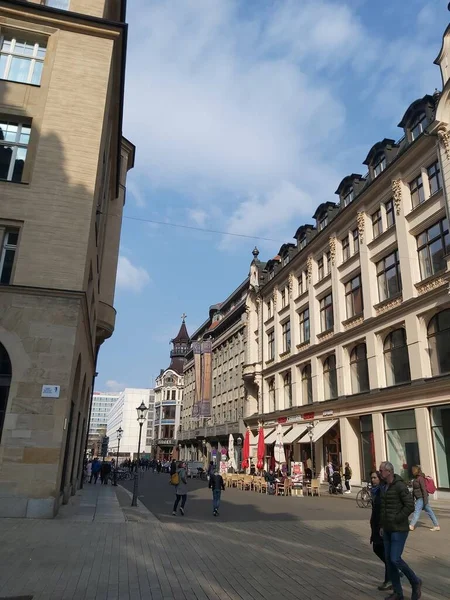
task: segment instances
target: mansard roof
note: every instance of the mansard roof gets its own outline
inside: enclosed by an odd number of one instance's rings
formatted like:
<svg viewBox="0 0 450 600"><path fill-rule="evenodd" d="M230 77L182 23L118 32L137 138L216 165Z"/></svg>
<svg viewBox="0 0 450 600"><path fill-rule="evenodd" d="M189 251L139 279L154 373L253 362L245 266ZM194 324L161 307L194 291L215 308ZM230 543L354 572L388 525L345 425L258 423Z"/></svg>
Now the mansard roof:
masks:
<svg viewBox="0 0 450 600"><path fill-rule="evenodd" d="M358 183L362 181L364 183L365 179L361 174L357 174L353 173L353 174L347 176L343 178L338 187L335 193L339 195L345 191L348 187L353 186L356 182Z"/></svg>
<svg viewBox="0 0 450 600"><path fill-rule="evenodd" d="M428 117L430 112L434 111L435 105L435 101L432 95L427 94L422 98L418 99L413 102L407 109L397 127L405 128L410 122L417 113L422 111L426 112Z"/></svg>
<svg viewBox="0 0 450 600"><path fill-rule="evenodd" d="M368 154L363 164L369 166L378 153L390 151L395 148L398 148L398 143L397 145L394 139L385 138L373 145Z"/></svg>
<svg viewBox="0 0 450 600"><path fill-rule="evenodd" d="M309 231L315 230L316 226L312 224L307 224L299 226L294 236L293 237L298 240L300 238L305 235Z"/></svg>
<svg viewBox="0 0 450 600"><path fill-rule="evenodd" d="M328 201L319 205L314 214L313 217L315 219L319 218L320 216L329 211L330 208L335 208L339 205L333 202Z"/></svg>

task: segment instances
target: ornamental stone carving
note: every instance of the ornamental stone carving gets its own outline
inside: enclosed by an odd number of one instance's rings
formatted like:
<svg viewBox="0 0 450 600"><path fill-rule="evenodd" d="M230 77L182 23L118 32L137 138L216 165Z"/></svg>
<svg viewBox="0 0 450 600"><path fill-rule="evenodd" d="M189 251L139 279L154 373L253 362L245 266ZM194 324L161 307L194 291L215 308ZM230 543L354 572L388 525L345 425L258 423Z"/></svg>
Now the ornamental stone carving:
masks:
<svg viewBox="0 0 450 600"><path fill-rule="evenodd" d="M256 299L256 310L257 314L259 314L261 306L261 298L258 296Z"/></svg>
<svg viewBox="0 0 450 600"><path fill-rule="evenodd" d="M292 297L294 285L294 282L295 278L294 273L291 272L289 275L288 281L289 291L289 295Z"/></svg>
<svg viewBox="0 0 450 600"><path fill-rule="evenodd" d="M401 180L399 179L395 179L397 180L393 180L392 185L393 198L395 209L396 215L398 216L400 215L402 198L402 191Z"/></svg>
<svg viewBox="0 0 450 600"><path fill-rule="evenodd" d="M347 321L344 325L344 329L346 330L351 329L363 323L364 320L363 316L360 316L353 319Z"/></svg>
<svg viewBox="0 0 450 600"><path fill-rule="evenodd" d="M420 286L418 286L418 294L421 295L433 290L445 284L446 282L444 278L443 277L439 277L435 279L424 284Z"/></svg>
<svg viewBox="0 0 450 600"><path fill-rule="evenodd" d="M363 243L364 245L364 240L365 220L365 212L362 212L362 211L357 213L357 225L359 236L361 246Z"/></svg>
<svg viewBox="0 0 450 600"><path fill-rule="evenodd" d="M447 160L450 160L450 132L445 128L440 128L437 133L439 140L441 143L444 149L446 156Z"/></svg>
<svg viewBox="0 0 450 600"><path fill-rule="evenodd" d="M401 305L402 301L402 297L398 297L389 302L387 302L381 306L379 306L376 310L376 314L379 315L384 313L396 307Z"/></svg>
<svg viewBox="0 0 450 600"><path fill-rule="evenodd" d="M331 263L334 267L336 260L336 246L337 240L335 236L330 236L329 238L329 242L331 261Z"/></svg>
<svg viewBox="0 0 450 600"><path fill-rule="evenodd" d="M307 275L308 283L311 283L312 279L312 274L313 260L312 255L309 255L307 259Z"/></svg>
<svg viewBox="0 0 450 600"><path fill-rule="evenodd" d="M277 303L278 287L275 286L273 290L273 303L274 311L275 311Z"/></svg>

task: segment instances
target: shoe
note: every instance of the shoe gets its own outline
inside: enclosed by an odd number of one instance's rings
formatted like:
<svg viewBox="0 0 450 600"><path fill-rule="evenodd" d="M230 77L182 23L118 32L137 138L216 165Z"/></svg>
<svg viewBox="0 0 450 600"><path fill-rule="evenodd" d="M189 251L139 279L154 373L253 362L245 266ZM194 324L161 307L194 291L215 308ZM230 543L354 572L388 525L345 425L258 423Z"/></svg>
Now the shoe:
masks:
<svg viewBox="0 0 450 600"><path fill-rule="evenodd" d="M178 515L177 514L176 511L173 511L172 514L174 516Z"/></svg>
<svg viewBox="0 0 450 600"><path fill-rule="evenodd" d="M185 513L183 508L180 507L180 512L183 517Z"/></svg>
<svg viewBox="0 0 450 600"><path fill-rule="evenodd" d="M414 525L409 525L409 529L410 531L414 531L415 527Z"/></svg>
<svg viewBox="0 0 450 600"><path fill-rule="evenodd" d="M344 492L346 494L350 494L352 492L348 490Z"/></svg>
<svg viewBox="0 0 450 600"><path fill-rule="evenodd" d="M418 583L416 585L412 586L412 589L411 600L420 600L420 599L422 595L422 580L419 579Z"/></svg>
<svg viewBox="0 0 450 600"><path fill-rule="evenodd" d="M377 589L381 591L387 591L392 589L392 584L390 581L386 581L379 585Z"/></svg>
<svg viewBox="0 0 450 600"><path fill-rule="evenodd" d="M404 600L404 596L402 595L400 595L395 592L394 592L389 596L384 599L387 600Z"/></svg>
<svg viewBox="0 0 450 600"><path fill-rule="evenodd" d="M440 526L432 526L434 527L430 528L430 531L440 531Z"/></svg>
<svg viewBox="0 0 450 600"><path fill-rule="evenodd" d="M218 514L218 513L215 509L213 512L213 516L217 516Z"/></svg>

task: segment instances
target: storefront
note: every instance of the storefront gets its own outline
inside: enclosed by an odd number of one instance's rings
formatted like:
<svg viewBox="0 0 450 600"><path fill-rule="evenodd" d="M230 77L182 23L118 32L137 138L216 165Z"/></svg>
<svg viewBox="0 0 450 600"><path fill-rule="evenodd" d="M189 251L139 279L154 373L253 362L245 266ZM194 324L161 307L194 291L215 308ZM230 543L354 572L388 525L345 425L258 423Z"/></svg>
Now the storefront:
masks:
<svg viewBox="0 0 450 600"><path fill-rule="evenodd" d="M407 410L405 411L400 411L385 413L384 418L387 458L394 466L394 471L398 474L406 481L412 479L412 467L420 463L420 458L415 416L414 410Z"/></svg>
<svg viewBox="0 0 450 600"><path fill-rule="evenodd" d="M361 470L361 481L370 482L370 473L377 468L376 463L375 444L374 440L373 423L372 415L364 415L359 418L360 426Z"/></svg>
<svg viewBox="0 0 450 600"><path fill-rule="evenodd" d="M450 405L430 408L431 418L431 425L436 469L437 479L437 487L441 489L450 489Z"/></svg>

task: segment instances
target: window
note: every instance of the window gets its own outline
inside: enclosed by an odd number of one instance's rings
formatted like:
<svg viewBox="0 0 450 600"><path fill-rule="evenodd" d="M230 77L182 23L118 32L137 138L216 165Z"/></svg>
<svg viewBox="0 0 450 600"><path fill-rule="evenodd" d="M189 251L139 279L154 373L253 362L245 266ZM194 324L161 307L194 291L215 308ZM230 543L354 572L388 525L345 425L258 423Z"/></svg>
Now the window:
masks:
<svg viewBox="0 0 450 600"><path fill-rule="evenodd" d="M369 379L366 343L361 343L354 347L351 353L350 358L351 377L352 385L352 392L357 393L364 392L369 390Z"/></svg>
<svg viewBox="0 0 450 600"><path fill-rule="evenodd" d="M349 242L349 238L347 235L346 237L342 239L342 243L343 261L344 261L348 260L350 256L350 249Z"/></svg>
<svg viewBox="0 0 450 600"><path fill-rule="evenodd" d="M5 37L0 36L0 78L11 81L36 85L40 84L43 67L46 51L46 44L40 43L6 35Z"/></svg>
<svg viewBox="0 0 450 600"><path fill-rule="evenodd" d="M283 309L286 305L286 289L283 289L280 294L281 296L281 306Z"/></svg>
<svg viewBox="0 0 450 600"><path fill-rule="evenodd" d="M68 9L70 4L70 0L42 0L42 4L44 4L50 7L67 10Z"/></svg>
<svg viewBox="0 0 450 600"><path fill-rule="evenodd" d="M322 257L318 259L318 280L320 281L324 276L324 262L323 257Z"/></svg>
<svg viewBox="0 0 450 600"><path fill-rule="evenodd" d="M333 328L334 324L333 308L332 303L332 294L328 294L328 295L321 299L320 302L321 329L322 333Z"/></svg>
<svg viewBox="0 0 450 600"><path fill-rule="evenodd" d="M382 220L381 209L379 209L374 213L373 212L372 217L373 237L375 238L379 236L383 231Z"/></svg>
<svg viewBox="0 0 450 600"><path fill-rule="evenodd" d="M269 395L269 411L276 411L276 404L275 383L275 378L271 378L268 383Z"/></svg>
<svg viewBox="0 0 450 600"><path fill-rule="evenodd" d="M384 154L380 154L377 158L374 164L373 169L374 176L375 178L385 170L386 166L386 158Z"/></svg>
<svg viewBox="0 0 450 600"><path fill-rule="evenodd" d="M447 219L443 219L417 236L417 244L421 277L423 279L431 276L442 270L446 270L446 261L445 256L450 250L450 240L449 236L448 223Z"/></svg>
<svg viewBox="0 0 450 600"><path fill-rule="evenodd" d="M18 239L19 234L17 230L6 230L4 233L1 250L0 261L0 284L10 284L11 278L15 255L17 247ZM0 229L0 235L2 233Z"/></svg>
<svg viewBox="0 0 450 600"><path fill-rule="evenodd" d="M358 229L354 229L352 233L353 241L353 253L355 254L359 252L359 233Z"/></svg>
<svg viewBox="0 0 450 600"><path fill-rule="evenodd" d="M307 241L306 236L302 236L300 239L298 245L300 250L306 247L307 243Z"/></svg>
<svg viewBox="0 0 450 600"><path fill-rule="evenodd" d="M430 357L432 372L433 376L435 376L450 372L450 310L446 309L436 314L429 322L427 332Z"/></svg>
<svg viewBox="0 0 450 600"><path fill-rule="evenodd" d="M285 408L291 408L293 404L292 399L292 384L291 371L287 371L284 376L283 380L284 384L284 394Z"/></svg>
<svg viewBox="0 0 450 600"><path fill-rule="evenodd" d="M176 390L172 390L172 394L171 398L172 400L176 400Z"/></svg>
<svg viewBox="0 0 450 600"><path fill-rule="evenodd" d="M344 207L348 206L354 199L354 192L353 187L350 187L347 191L343 198L343 201Z"/></svg>
<svg viewBox="0 0 450 600"><path fill-rule="evenodd" d="M268 318L271 318L272 316L272 300L269 300L267 303L267 314Z"/></svg>
<svg viewBox="0 0 450 600"><path fill-rule="evenodd" d="M306 279L304 279L304 274L303 272L299 274L298 279L298 291L299 295L302 295L306 290L306 284L305 286Z"/></svg>
<svg viewBox="0 0 450 600"><path fill-rule="evenodd" d="M430 194L433 195L442 188L442 181L439 162L437 161L427 168L428 180L429 178Z"/></svg>
<svg viewBox="0 0 450 600"><path fill-rule="evenodd" d="M441 407L436 407L431 409L431 423L436 460L437 483L439 488L450 488L450 409L445 405Z"/></svg>
<svg viewBox="0 0 450 600"><path fill-rule="evenodd" d="M286 266L290 261L290 257L291 256L287 255L283 258L283 266Z"/></svg>
<svg viewBox="0 0 450 600"><path fill-rule="evenodd" d="M2 431L7 405L12 372L10 359L6 350L2 344L0 344L0 440L1 442Z"/></svg>
<svg viewBox="0 0 450 600"><path fill-rule="evenodd" d="M267 336L268 340L268 360L273 360L275 357L275 339L274 332L273 330L269 332L268 332Z"/></svg>
<svg viewBox="0 0 450 600"><path fill-rule="evenodd" d="M331 272L331 251L327 251L326 255L327 265L327 274L330 274Z"/></svg>
<svg viewBox="0 0 450 600"><path fill-rule="evenodd" d="M428 124L427 119L425 113L420 113L413 121L411 124L411 137L413 142L424 130Z"/></svg>
<svg viewBox="0 0 450 600"><path fill-rule="evenodd" d="M412 203L413 209L425 201L424 191L423 186L422 176L419 176L413 180L409 184Z"/></svg>
<svg viewBox="0 0 450 600"><path fill-rule="evenodd" d="M4 180L17 182L21 182L31 130L30 126L16 122L0 122L0 180Z"/></svg>
<svg viewBox="0 0 450 600"><path fill-rule="evenodd" d="M328 215L326 214L320 218L318 225L318 230L321 231L328 225Z"/></svg>
<svg viewBox="0 0 450 600"><path fill-rule="evenodd" d="M410 481L412 478L411 466L420 464L420 457L414 410L401 411L386 413L384 418L385 422L385 429L387 453L387 459L393 464L395 472L405 481Z"/></svg>
<svg viewBox="0 0 450 600"><path fill-rule="evenodd" d="M310 326L309 309L305 309L304 311L299 314L300 336L300 344L304 343L309 342L310 338Z"/></svg>
<svg viewBox="0 0 450 600"><path fill-rule="evenodd" d="M395 225L395 219L394 204L392 199L385 203L386 219L386 225L387 229Z"/></svg>
<svg viewBox="0 0 450 600"><path fill-rule="evenodd" d="M379 296L379 301L381 302L396 295L401 292L401 280L400 265L398 255L398 249L376 264Z"/></svg>
<svg viewBox="0 0 450 600"><path fill-rule="evenodd" d="M302 381L302 393L303 403L310 404L313 402L312 382L312 378L311 365L309 364L303 368L301 373Z"/></svg>
<svg viewBox="0 0 450 600"><path fill-rule="evenodd" d="M283 352L287 352L290 351L291 347L291 339L290 320L289 320L282 324L282 330L283 348Z"/></svg>
<svg viewBox="0 0 450 600"><path fill-rule="evenodd" d="M336 359L334 354L328 357L324 362L323 367L324 382L324 386L325 400L337 398L338 395L337 390L337 380Z"/></svg>
<svg viewBox="0 0 450 600"><path fill-rule="evenodd" d="M351 318L362 313L363 311L363 302L361 280L361 276L359 275L348 281L345 285L345 292L346 302L347 318Z"/></svg>
<svg viewBox="0 0 450 600"><path fill-rule="evenodd" d="M384 342L384 355L386 374L386 382L388 386L396 385L402 383L408 382L411 378L408 351L406 339L406 334L404 328L400 328L395 330L388 335Z"/></svg>

